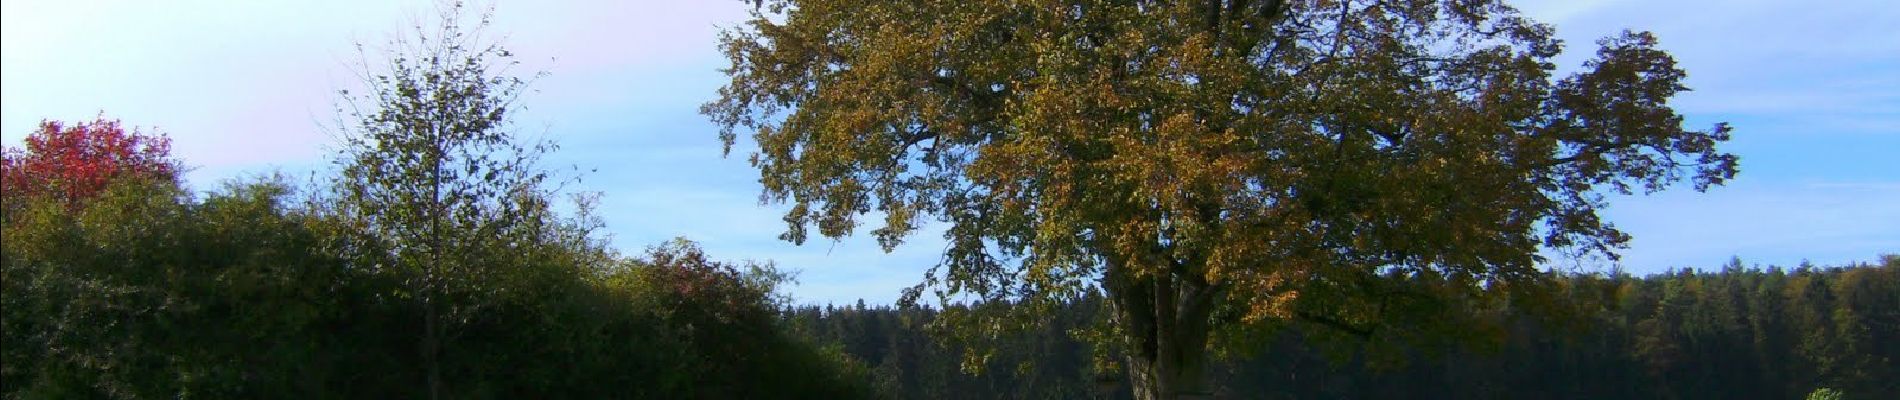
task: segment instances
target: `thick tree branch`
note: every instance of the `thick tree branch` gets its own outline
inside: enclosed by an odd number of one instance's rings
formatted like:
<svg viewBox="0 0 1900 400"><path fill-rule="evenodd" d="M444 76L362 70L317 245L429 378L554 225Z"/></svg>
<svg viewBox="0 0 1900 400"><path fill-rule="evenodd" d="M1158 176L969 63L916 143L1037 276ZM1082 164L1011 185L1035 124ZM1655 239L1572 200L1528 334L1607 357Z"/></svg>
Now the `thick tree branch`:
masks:
<svg viewBox="0 0 1900 400"><path fill-rule="evenodd" d="M1293 315L1297 321L1312 323L1330 328L1359 337L1362 339L1370 339L1375 332L1374 328L1352 324L1332 317L1315 313L1304 311L1296 311Z"/></svg>

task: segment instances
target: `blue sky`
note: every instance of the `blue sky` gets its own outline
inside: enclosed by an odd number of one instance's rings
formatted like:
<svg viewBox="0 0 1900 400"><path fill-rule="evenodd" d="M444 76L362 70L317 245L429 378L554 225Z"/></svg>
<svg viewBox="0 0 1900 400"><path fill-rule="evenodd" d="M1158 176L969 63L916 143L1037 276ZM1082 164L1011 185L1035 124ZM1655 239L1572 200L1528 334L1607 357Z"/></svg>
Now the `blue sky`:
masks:
<svg viewBox="0 0 1900 400"><path fill-rule="evenodd" d="M1646 274L1670 267L1718 265L1737 255L1750 264L1846 263L1900 251L1900 106L1900 9L1887 0L1800 2L1760 0L1541 0L1516 3L1534 18L1554 23L1571 50L1559 62L1575 66L1593 51L1595 39L1629 28L1655 31L1689 74L1691 88L1673 103L1696 128L1727 120L1738 128L1726 149L1742 156L1743 173L1730 185L1705 194L1680 189L1656 195L1615 198L1607 217L1636 237L1622 264L1629 271ZM549 166L594 169L576 189L604 192L601 211L616 246L629 253L678 235L699 241L718 258L772 260L802 273L792 294L802 302L889 302L936 260L943 243L934 232L919 233L894 253L884 254L867 235L795 246L777 240L781 207L758 205L756 175L742 155L721 159L713 125L695 111L723 83L714 33L744 17L745 3L737 1L503 1L497 7L497 30L531 70L547 70L515 120L523 132L555 138L563 147L544 161ZM8 0L0 3L0 142L12 147L42 119L87 120L99 113L170 134L177 155L196 168L187 179L201 190L231 177L279 170L300 174L324 168L335 90L356 86L349 65L357 59L353 42L375 43L431 10L427 1L301 0L246 2L194 0L166 1Z"/></svg>

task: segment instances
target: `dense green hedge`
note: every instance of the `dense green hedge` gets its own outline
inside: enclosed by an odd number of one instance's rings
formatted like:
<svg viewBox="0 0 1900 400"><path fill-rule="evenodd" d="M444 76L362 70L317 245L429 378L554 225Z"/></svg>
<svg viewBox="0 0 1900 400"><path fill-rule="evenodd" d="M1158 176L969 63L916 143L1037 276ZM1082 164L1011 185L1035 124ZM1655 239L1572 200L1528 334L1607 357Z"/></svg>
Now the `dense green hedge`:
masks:
<svg viewBox="0 0 1900 400"><path fill-rule="evenodd" d="M296 197L294 187L277 179L230 185L199 200L172 182L123 182L77 208L26 196L7 196L4 214L3 366L0 370L0 393L9 398L425 398L417 341L421 336L419 309L400 282L404 274L348 256L350 224L335 218L321 199ZM448 398L849 398L869 395L866 371L836 352L781 333L773 285L779 276L766 267L711 262L693 244L682 241L659 246L641 257L616 257L592 242L575 222L550 225L542 242L517 247L505 273L477 289L480 307L461 322L444 347L442 363Z"/></svg>

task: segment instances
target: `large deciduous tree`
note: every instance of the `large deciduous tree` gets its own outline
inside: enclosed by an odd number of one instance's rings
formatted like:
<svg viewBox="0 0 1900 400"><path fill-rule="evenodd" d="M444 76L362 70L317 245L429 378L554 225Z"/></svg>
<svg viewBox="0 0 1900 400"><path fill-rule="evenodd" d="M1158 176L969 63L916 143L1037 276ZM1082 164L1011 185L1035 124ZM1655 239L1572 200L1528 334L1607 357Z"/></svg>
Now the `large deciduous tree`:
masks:
<svg viewBox="0 0 1900 400"><path fill-rule="evenodd" d="M496 298L499 279L522 263L517 258L538 244L548 225L546 176L534 163L552 144L521 141L510 128L508 118L526 81L508 74L513 54L481 35L490 18L486 11L470 24L460 2L444 3L438 19L392 40L383 59L373 68L365 55L367 93L345 96L345 147L338 161L342 169L337 188L342 211L364 236L349 248L363 268L402 276L405 297L420 309L422 331L417 343L430 399L446 395L443 359L464 325L480 319L485 299Z"/></svg>
<svg viewBox="0 0 1900 400"><path fill-rule="evenodd" d="M1137 398L1165 398L1207 394L1203 368L1212 338L1234 329L1298 320L1370 338L1397 320L1444 321L1465 301L1535 298L1551 292L1541 253L1614 256L1630 237L1599 217L1607 193L1652 192L1686 180L1702 191L1734 176L1738 159L1715 148L1730 136L1727 125L1692 131L1667 102L1684 88L1684 73L1649 33L1631 32L1601 40L1594 58L1562 77L1551 60L1563 49L1552 30L1497 0L924 1L762 0L748 22L721 38L731 80L702 111L719 124L728 153L740 133L751 133L766 200L791 203L786 239L802 243L810 227L833 239L851 234L873 212L883 219L873 233L888 250L932 217L947 224L944 260L907 299L929 286L944 300L970 300L982 309L1035 310L1091 290L1105 292Z"/></svg>

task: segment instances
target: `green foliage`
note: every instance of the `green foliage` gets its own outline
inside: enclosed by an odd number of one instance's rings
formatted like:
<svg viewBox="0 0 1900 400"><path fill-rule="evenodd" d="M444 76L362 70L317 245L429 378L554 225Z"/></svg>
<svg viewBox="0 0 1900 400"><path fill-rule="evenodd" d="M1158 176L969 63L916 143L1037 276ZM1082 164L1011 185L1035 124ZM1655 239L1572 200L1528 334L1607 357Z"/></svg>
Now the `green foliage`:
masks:
<svg viewBox="0 0 1900 400"><path fill-rule="evenodd" d="M228 185L199 201L168 182L128 181L112 186L88 206L71 213L57 199L29 202L19 214L9 215L4 234L0 329L6 343L0 354L0 398L144 398L167 397L254 398L411 398L427 396L417 351L422 313L406 297L402 277L359 265L336 248L361 234L323 204L297 200L295 188L280 177ZM450 396L462 398L688 398L763 397L850 398L870 396L866 372L840 353L782 333L775 312L780 294L773 292L785 275L764 266L749 270L709 261L688 241L670 244L641 259L620 259L586 238L585 224L575 219L552 225L538 244L513 258L519 267L491 282L482 314L461 323L454 346L440 361Z"/></svg>
<svg viewBox="0 0 1900 400"><path fill-rule="evenodd" d="M1843 395L1839 391L1829 388L1819 388L1809 394L1804 398L1807 400L1839 400L1843 399Z"/></svg>
<svg viewBox="0 0 1900 400"><path fill-rule="evenodd" d="M738 265L708 260L696 244L680 239L650 249L644 258L607 277L639 301L632 307L652 316L661 328L659 340L668 344L674 364L657 378L660 390L672 397L715 398L848 398L869 396L869 378L863 368L834 350L814 347L782 332L777 312L781 302L774 300L773 288L786 277L769 264L746 263Z"/></svg>
<svg viewBox="0 0 1900 400"><path fill-rule="evenodd" d="M447 3L436 23L392 40L379 70L364 59L368 93L348 98L347 116L355 125L346 129L345 146L337 161L341 168L335 191L337 217L356 226L352 233L362 233L340 248L355 266L373 269L403 284L395 296L416 306L423 331L417 340L429 398L440 398L450 383L443 379L445 358L463 357L446 352L464 347L465 330L521 297L541 294L511 290L522 274L539 274L534 256L544 253L542 236L555 230L546 199L552 194L542 185L548 176L534 165L550 143L522 143L508 127L508 119L525 81L506 74L513 54L480 36L490 21L485 13L471 27L465 22L461 3ZM462 374L479 376L502 371L483 371ZM457 383L486 385L485 379Z"/></svg>
<svg viewBox="0 0 1900 400"><path fill-rule="evenodd" d="M1255 337L1291 320L1323 324L1355 337L1372 338L1399 324L1464 338L1478 319L1462 314L1470 305L1505 300L1539 304L1557 290L1539 266L1544 250L1613 257L1630 237L1599 217L1606 192L1654 192L1686 180L1700 191L1734 177L1737 158L1715 148L1730 137L1727 124L1691 131L1668 104L1686 75L1648 32L1629 32L1600 41L1595 56L1569 77L1556 75L1560 45L1550 26L1530 20L1502 1L1240 0L1196 2L1128 1L958 1L760 0L750 21L722 37L730 81L701 111L717 123L728 150L746 133L759 145L749 160L758 170L765 200L790 203L784 239L803 243L810 229L833 239L851 234L875 212L873 236L889 250L930 217L948 225L944 261L904 297L909 304L932 288L940 303L989 303L946 311L944 320L968 337L995 337L1000 329L1033 329L1043 312L1092 292L1105 294L1131 375L1147 398L1197 393L1202 385L1198 370L1213 339Z"/></svg>
<svg viewBox="0 0 1900 400"><path fill-rule="evenodd" d="M281 204L290 187L274 180L233 186L200 202L192 201L171 181L125 181L113 185L87 206L69 213L57 200L36 202L6 226L6 390L9 397L74 396L126 398L168 397L172 394L218 397L248 397L262 388L294 388L313 371L334 368L317 349L327 325L340 322L324 311L336 309L334 291L342 282L335 258L317 252L318 239L303 216L287 213Z"/></svg>
<svg viewBox="0 0 1900 400"><path fill-rule="evenodd" d="M1092 398L1099 394L1096 382L1106 374L1094 370L1088 343L1071 337L1069 331L1083 329L1101 318L1096 312L1101 298L1084 298L1085 303L1063 308L1038 331L1019 332L998 338L992 343L968 343L954 336L935 335L926 325L944 315L936 310L920 308L893 309L888 306L805 306L788 309L785 316L794 334L822 343L831 343L852 358L870 367L873 385L884 397L906 399L959 398L1020 398L1059 399ZM966 355L980 351L988 356L972 360ZM972 373L971 363L976 363L980 373Z"/></svg>

